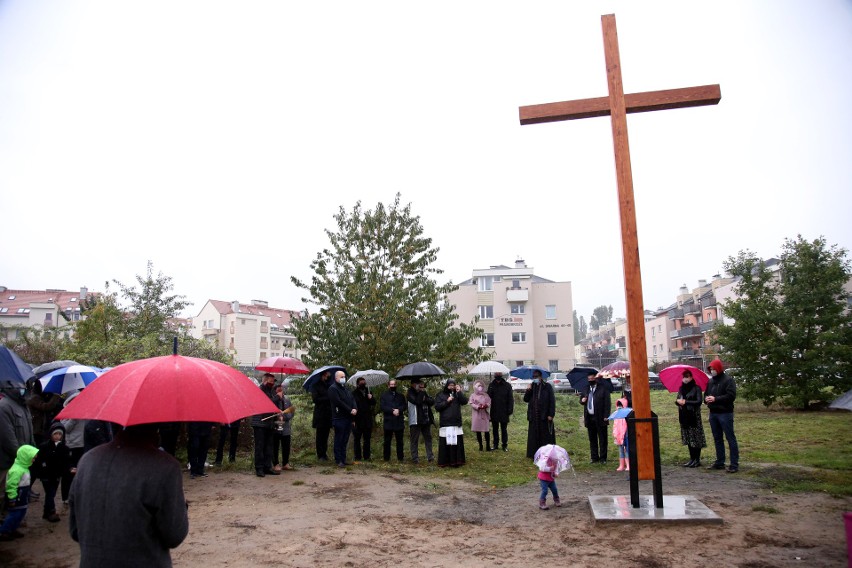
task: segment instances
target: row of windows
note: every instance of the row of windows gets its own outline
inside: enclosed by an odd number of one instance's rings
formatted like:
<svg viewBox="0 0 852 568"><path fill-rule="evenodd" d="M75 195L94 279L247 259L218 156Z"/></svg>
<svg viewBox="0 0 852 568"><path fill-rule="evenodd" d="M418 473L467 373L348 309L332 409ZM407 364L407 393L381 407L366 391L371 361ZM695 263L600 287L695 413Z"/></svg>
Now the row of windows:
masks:
<svg viewBox="0 0 852 568"><path fill-rule="evenodd" d="M487 320L494 319L494 305L478 305L479 317L482 320ZM556 310L556 305L545 305L545 319L552 320L557 319ZM525 314L525 305L522 303L514 303L510 304L510 314Z"/></svg>
<svg viewBox="0 0 852 568"><path fill-rule="evenodd" d="M481 337L481 341L480 345L483 347L495 347L494 333L484 333ZM513 332L511 335L511 343L526 343L526 332ZM547 332L547 346L558 346L557 336L557 332Z"/></svg>

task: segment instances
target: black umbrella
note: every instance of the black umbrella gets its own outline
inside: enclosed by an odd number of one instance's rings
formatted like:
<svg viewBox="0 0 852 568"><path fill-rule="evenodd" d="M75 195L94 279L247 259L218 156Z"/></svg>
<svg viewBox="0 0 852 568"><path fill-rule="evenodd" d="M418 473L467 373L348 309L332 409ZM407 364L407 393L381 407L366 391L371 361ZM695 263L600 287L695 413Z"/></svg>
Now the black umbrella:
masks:
<svg viewBox="0 0 852 568"><path fill-rule="evenodd" d="M405 365L397 374L395 378L400 379L417 379L445 375L446 373L433 363L422 361Z"/></svg>
<svg viewBox="0 0 852 568"><path fill-rule="evenodd" d="M600 373L597 369L589 367L574 367L566 376L573 389L579 392L588 387L588 376L591 374L596 374ZM610 379L606 378L601 378L597 380L607 388L610 393L614 391L614 387Z"/></svg>
<svg viewBox="0 0 852 568"><path fill-rule="evenodd" d="M38 379L49 373L57 369L79 365L76 361L70 360L57 360L51 362L45 363L34 368L33 372Z"/></svg>

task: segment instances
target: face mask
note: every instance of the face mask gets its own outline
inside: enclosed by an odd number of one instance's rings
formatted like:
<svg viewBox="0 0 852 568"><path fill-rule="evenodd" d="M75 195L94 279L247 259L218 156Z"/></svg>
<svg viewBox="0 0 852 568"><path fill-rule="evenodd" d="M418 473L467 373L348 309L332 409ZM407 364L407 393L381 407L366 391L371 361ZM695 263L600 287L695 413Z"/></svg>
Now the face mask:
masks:
<svg viewBox="0 0 852 568"><path fill-rule="evenodd" d="M22 397L26 395L26 388L20 388L19 391L21 397L22 395Z"/></svg>
<svg viewBox="0 0 852 568"><path fill-rule="evenodd" d="M688 383L692 381L693 380L692 377L683 377L682 379L684 383Z"/></svg>
<svg viewBox="0 0 852 568"><path fill-rule="evenodd" d="M716 377L717 376L717 372L715 370L711 370L710 373L710 374L712 377Z"/></svg>
<svg viewBox="0 0 852 568"><path fill-rule="evenodd" d="M396 391L397 386L389 386L388 389L389 390L393 392Z"/></svg>
<svg viewBox="0 0 852 568"><path fill-rule="evenodd" d="M478 392L482 392L483 391L483 387L480 385L479 384L476 388L477 393Z"/></svg>
<svg viewBox="0 0 852 568"><path fill-rule="evenodd" d="M343 385L346 381L345 377L340 377L342 378L337 379L337 383Z"/></svg>
<svg viewBox="0 0 852 568"><path fill-rule="evenodd" d="M361 390L366 390L366 384L359 384L358 387Z"/></svg>

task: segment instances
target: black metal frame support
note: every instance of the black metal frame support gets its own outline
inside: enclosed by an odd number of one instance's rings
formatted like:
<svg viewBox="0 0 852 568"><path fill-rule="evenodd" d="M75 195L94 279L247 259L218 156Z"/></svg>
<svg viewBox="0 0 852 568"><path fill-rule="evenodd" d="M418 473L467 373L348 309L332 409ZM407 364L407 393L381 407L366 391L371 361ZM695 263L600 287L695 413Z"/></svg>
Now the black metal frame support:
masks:
<svg viewBox="0 0 852 568"><path fill-rule="evenodd" d="M655 478L653 482L655 508L663 509L663 494L662 485L658 417L653 411L650 418L635 418L632 411L626 419L627 423L628 449L630 469L629 474L630 485L631 503L634 508L639 508L640 504L636 434L636 422L650 422L652 426L652 436Z"/></svg>

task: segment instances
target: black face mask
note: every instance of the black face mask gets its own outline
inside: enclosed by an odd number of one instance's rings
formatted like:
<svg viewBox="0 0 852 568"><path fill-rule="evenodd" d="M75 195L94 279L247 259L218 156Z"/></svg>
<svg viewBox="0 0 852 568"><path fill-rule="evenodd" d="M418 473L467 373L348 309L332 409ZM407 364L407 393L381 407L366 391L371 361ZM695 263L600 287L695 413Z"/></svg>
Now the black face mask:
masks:
<svg viewBox="0 0 852 568"><path fill-rule="evenodd" d="M358 387L361 390L366 390L366 384L359 384Z"/></svg>
<svg viewBox="0 0 852 568"><path fill-rule="evenodd" d="M388 390L394 392L395 392L397 387L395 386L391 386L393 387L388 387Z"/></svg>

